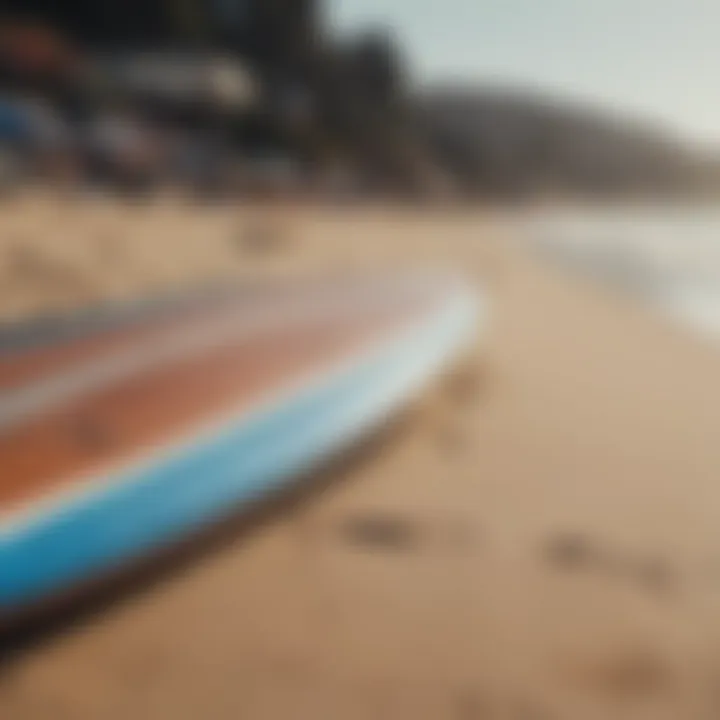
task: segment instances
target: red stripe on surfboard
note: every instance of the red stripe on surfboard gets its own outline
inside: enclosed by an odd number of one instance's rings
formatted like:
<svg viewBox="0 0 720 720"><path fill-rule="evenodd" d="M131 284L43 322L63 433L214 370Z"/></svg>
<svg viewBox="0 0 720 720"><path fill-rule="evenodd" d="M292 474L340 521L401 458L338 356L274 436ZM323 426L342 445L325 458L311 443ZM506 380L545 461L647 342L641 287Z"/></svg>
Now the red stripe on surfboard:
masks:
<svg viewBox="0 0 720 720"><path fill-rule="evenodd" d="M62 489L64 484L89 474L102 479L102 472L141 455L150 448L167 443L198 426L230 412L239 412L289 383L325 366L334 360L351 355L367 342L404 325L420 316L427 304L415 302L412 308L400 306L382 313L355 314L348 319L339 317L332 323L299 324L271 333L259 334L250 341L213 349L197 357L180 359L170 364L118 382L109 387L73 401L59 410L26 422L0 436L0 512L27 505Z"/></svg>

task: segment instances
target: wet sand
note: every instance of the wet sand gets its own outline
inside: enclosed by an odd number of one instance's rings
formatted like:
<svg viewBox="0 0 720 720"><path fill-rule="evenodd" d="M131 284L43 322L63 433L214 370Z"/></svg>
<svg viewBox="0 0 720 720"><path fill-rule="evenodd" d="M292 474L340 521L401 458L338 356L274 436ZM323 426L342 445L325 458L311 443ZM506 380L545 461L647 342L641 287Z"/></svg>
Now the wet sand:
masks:
<svg viewBox="0 0 720 720"><path fill-rule="evenodd" d="M717 351L622 300L536 264L498 236L486 214L365 210L296 210L271 220L283 225L284 244L266 253L244 246L242 232L258 219L247 211L189 210L166 207L133 211L119 220L110 207L102 210L125 259L100 272L92 265L99 229L83 240L65 226L80 249L54 248L67 267L87 263L85 288L38 283L45 291L11 293L2 285L4 312L23 314L51 304L70 304L219 274L258 275L364 266L433 265L457 267L487 284L495 304L493 332L461 366L411 410L404 424L325 488L168 576L67 631L34 644L0 667L0 717L14 720L150 718L485 718L502 720L640 718L714 719L720 712L720 541L718 534L720 455L720 387ZM137 255L117 241L136 222Z"/></svg>

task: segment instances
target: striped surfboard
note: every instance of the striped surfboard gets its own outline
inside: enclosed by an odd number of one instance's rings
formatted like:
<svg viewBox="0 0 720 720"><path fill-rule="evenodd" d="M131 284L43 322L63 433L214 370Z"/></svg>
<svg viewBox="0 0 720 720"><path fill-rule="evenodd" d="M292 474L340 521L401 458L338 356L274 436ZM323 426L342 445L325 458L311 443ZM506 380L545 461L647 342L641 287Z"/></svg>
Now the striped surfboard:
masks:
<svg viewBox="0 0 720 720"><path fill-rule="evenodd" d="M0 621L179 541L281 488L377 427L413 396L470 342L477 328L478 302L466 285L449 278L409 275L278 282L90 313L60 321L40 322L0 332Z"/></svg>

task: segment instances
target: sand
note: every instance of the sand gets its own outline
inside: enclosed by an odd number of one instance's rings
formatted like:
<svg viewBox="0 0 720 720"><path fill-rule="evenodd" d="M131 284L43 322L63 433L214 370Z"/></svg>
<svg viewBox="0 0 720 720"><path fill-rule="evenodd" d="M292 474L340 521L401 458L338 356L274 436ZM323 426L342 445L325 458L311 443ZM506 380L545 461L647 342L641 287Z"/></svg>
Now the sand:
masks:
<svg viewBox="0 0 720 720"><path fill-rule="evenodd" d="M537 263L497 233L487 212L297 209L269 216L286 229L278 246L244 242L248 226L266 217L259 209L189 209L171 202L121 212L110 203L86 210L42 200L35 214L6 208L16 225L55 222L59 236L14 237L12 255L25 243L47 246L87 281L81 292L42 283L14 294L1 284L3 312L23 314L220 275L257 275L363 266L432 265L458 268L485 284L493 300L493 328L472 356L417 404L400 425L318 491L188 563L62 633L31 644L0 667L0 717L17 720L309 718L482 718L508 720L639 718L708 719L720 716L720 545L718 539L720 388L717 351L643 310ZM106 231L117 255L101 273L96 244ZM100 222L87 237L74 228ZM166 262L165 248L180 248ZM117 239L136 232L129 244Z"/></svg>

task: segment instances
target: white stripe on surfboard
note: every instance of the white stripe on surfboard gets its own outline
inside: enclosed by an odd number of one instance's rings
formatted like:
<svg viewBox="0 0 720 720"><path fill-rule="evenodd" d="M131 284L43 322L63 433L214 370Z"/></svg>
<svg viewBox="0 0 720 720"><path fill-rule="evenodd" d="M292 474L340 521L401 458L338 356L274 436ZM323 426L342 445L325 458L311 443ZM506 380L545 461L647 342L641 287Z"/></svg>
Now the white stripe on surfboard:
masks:
<svg viewBox="0 0 720 720"><path fill-rule="evenodd" d="M172 361L190 359L211 350L245 341L262 332L278 332L287 327L298 328L307 327L319 321L332 321L340 318L352 320L351 310L368 312L368 301L379 304L384 301L383 295L397 294L397 289L387 288L384 294L363 286L361 294L349 293L346 288L336 297L320 290L293 303L281 299L275 306L262 304L248 312L229 309L211 321L196 320L191 326L159 332L152 342L152 347L136 345L122 351L110 351L104 356L75 366L70 370L0 394L0 432L38 415L54 410L70 401L98 391L117 382L158 368Z"/></svg>

